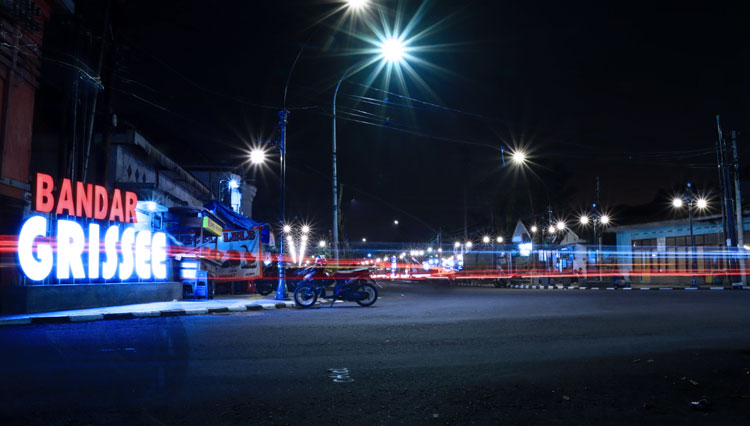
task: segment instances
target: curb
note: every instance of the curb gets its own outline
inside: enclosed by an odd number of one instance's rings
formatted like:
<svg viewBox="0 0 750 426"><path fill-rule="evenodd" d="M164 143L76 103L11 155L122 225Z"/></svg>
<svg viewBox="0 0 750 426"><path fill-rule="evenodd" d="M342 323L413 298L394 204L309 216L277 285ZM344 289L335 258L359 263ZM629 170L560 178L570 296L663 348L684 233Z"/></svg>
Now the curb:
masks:
<svg viewBox="0 0 750 426"><path fill-rule="evenodd" d="M141 318L164 317L173 317L199 315L207 315L221 313L255 311L287 309L298 309L293 301L275 302L270 303L244 304L214 308L173 309L157 311L145 311L114 313L91 314L62 316L29 317L25 318L0 319L0 327L7 326L38 324L57 324L87 322L106 320L121 320ZM323 304L319 300L316 304Z"/></svg>
<svg viewBox="0 0 750 426"><path fill-rule="evenodd" d="M630 290L653 291L684 291L694 291L698 290L703 291L743 290L750 290L750 286L736 286L736 285L729 289L724 287L608 287L604 288L596 287L574 286L550 285L512 285L505 288L522 289L543 289L552 290L556 289L561 290L595 290L593 291L604 289L611 291L626 291Z"/></svg>

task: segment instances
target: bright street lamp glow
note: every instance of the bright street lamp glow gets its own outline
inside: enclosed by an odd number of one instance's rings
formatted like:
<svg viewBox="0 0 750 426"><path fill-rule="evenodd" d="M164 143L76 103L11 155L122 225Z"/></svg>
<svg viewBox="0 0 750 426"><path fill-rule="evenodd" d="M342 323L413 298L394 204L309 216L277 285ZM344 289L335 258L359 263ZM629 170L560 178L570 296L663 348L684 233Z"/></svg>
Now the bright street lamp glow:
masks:
<svg viewBox="0 0 750 426"><path fill-rule="evenodd" d="M366 7L369 2L369 0L346 0L347 7L354 10L360 10Z"/></svg>
<svg viewBox="0 0 750 426"><path fill-rule="evenodd" d="M460 242L456 241L454 244L454 246L455 248L459 248L461 244Z"/></svg>
<svg viewBox="0 0 750 426"><path fill-rule="evenodd" d="M284 225L283 227L283 231L284 233L288 233L291 232L291 226L288 225Z"/></svg>
<svg viewBox="0 0 750 426"><path fill-rule="evenodd" d="M490 242L490 237L488 236L484 236L482 240L484 244L485 243L486 244Z"/></svg>
<svg viewBox="0 0 750 426"><path fill-rule="evenodd" d="M683 204L683 200L680 198L674 198L672 201L672 203L673 207L677 208L681 208Z"/></svg>
<svg viewBox="0 0 750 426"><path fill-rule="evenodd" d="M368 240L366 238L362 238L362 242L366 242Z"/></svg>
<svg viewBox="0 0 750 426"><path fill-rule="evenodd" d="M307 233L309 233L310 229L308 225L303 225L301 231L302 229L302 232L306 234Z"/></svg>
<svg viewBox="0 0 750 426"><path fill-rule="evenodd" d="M502 236L498 236L496 239L497 244L498 243L502 243L504 240Z"/></svg>
<svg viewBox="0 0 750 426"><path fill-rule="evenodd" d="M471 241L467 241L465 244L465 245L467 248L471 248L473 244L472 243Z"/></svg>
<svg viewBox="0 0 750 426"><path fill-rule="evenodd" d="M239 184L236 179L233 179L229 180L228 184L231 189L235 189L239 188Z"/></svg>
<svg viewBox="0 0 750 426"><path fill-rule="evenodd" d="M697 206L699 209L703 209L707 208L707 200L703 198L699 198L697 201Z"/></svg>
<svg viewBox="0 0 750 426"><path fill-rule="evenodd" d="M318 246L322 248L326 246L326 242L322 240L320 242L319 240Z"/></svg>
<svg viewBox="0 0 750 426"><path fill-rule="evenodd" d="M402 61L406 53L406 47L403 41L398 38L394 37L390 37L383 41L380 46L380 51L382 58L386 61L390 63L397 63Z"/></svg>
<svg viewBox="0 0 750 426"><path fill-rule="evenodd" d="M394 220L394 225L399 225L399 221L398 220Z"/></svg>
<svg viewBox="0 0 750 426"><path fill-rule="evenodd" d="M536 233L538 229L537 226L536 227L535 225L531 227L530 230L532 233Z"/></svg>
<svg viewBox="0 0 750 426"><path fill-rule="evenodd" d="M427 252L431 253L433 250L433 248L432 247L428 247Z"/></svg>
<svg viewBox="0 0 750 426"><path fill-rule="evenodd" d="M526 161L526 156L524 152L520 151L517 151L512 153L512 161L516 164L521 165L525 163Z"/></svg>
<svg viewBox="0 0 750 426"><path fill-rule="evenodd" d="M587 225L589 222L589 217L584 215L580 217L580 223L583 225Z"/></svg>
<svg viewBox="0 0 750 426"><path fill-rule="evenodd" d="M556 228L561 231L565 229L566 226L564 222L562 221L558 221L556 225Z"/></svg>
<svg viewBox="0 0 750 426"><path fill-rule="evenodd" d="M550 225L548 229L548 233L553 234L555 231L555 227L551 225Z"/></svg>
<svg viewBox="0 0 750 426"><path fill-rule="evenodd" d="M255 164L256 165L261 164L265 162L266 156L265 151L261 149L256 148L251 150L250 155L250 160L251 164Z"/></svg>
<svg viewBox="0 0 750 426"><path fill-rule="evenodd" d="M600 219L601 224L606 225L609 223L610 219L608 215L602 215Z"/></svg>

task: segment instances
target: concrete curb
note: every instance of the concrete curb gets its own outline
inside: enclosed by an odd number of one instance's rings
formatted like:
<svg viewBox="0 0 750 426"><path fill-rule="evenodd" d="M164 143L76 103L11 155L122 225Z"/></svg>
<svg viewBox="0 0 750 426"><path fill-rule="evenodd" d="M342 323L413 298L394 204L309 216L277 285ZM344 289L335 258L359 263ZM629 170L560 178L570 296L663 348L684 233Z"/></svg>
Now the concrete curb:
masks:
<svg viewBox="0 0 750 426"><path fill-rule="evenodd" d="M207 308L199 307L187 309L171 309L163 310L89 314L58 316L46 316L0 319L0 327L7 326L39 324L55 324L74 323L107 320L120 320L142 318L165 317L173 317L199 315L207 315L221 313L289 309L298 309L293 301L286 301L280 302L272 301L268 303L261 303L239 304L230 306ZM316 305L323 305L331 302L317 301Z"/></svg>
<svg viewBox="0 0 750 426"><path fill-rule="evenodd" d="M512 285L505 288L522 289L573 290L596 290L625 291L631 290L654 291L681 291L685 290L689 291L730 290L750 290L750 286L733 286L733 288L717 287L608 287L604 288L596 287L574 286L548 285L549 286L539 285Z"/></svg>

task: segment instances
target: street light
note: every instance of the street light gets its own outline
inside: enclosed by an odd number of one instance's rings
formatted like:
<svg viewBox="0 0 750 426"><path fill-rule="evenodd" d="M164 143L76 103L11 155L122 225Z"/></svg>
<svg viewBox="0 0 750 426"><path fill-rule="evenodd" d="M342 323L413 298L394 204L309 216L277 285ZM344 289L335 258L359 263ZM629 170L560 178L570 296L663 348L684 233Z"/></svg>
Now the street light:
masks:
<svg viewBox="0 0 750 426"><path fill-rule="evenodd" d="M592 225L594 238L595 250L595 256L597 268L599 269L600 281L602 278L602 271L600 263L600 257L602 242L602 233L601 229L610 223L610 218L607 214L599 213L596 202L593 206L594 209L590 216L588 214L584 214L580 217L579 221L582 226Z"/></svg>
<svg viewBox="0 0 750 426"><path fill-rule="evenodd" d="M566 226L565 222L561 221L558 221L556 224L556 226L557 230L561 231L564 230Z"/></svg>
<svg viewBox="0 0 750 426"><path fill-rule="evenodd" d="M465 243L465 247L470 249L473 245L474 244L470 241L468 241Z"/></svg>
<svg viewBox="0 0 750 426"><path fill-rule="evenodd" d="M673 208L680 208L687 203L687 207L689 219L689 225L691 241L691 268L693 273L692 278L692 283L693 287L697 287L697 263L695 241L693 225L693 210L696 209L703 210L709 207L706 198L696 196L692 189L692 185L689 181L686 186L686 194L675 197L672 201Z"/></svg>
<svg viewBox="0 0 750 426"><path fill-rule="evenodd" d="M530 229L530 230L532 233L536 233L538 230L537 226L533 225Z"/></svg>
<svg viewBox="0 0 750 426"><path fill-rule="evenodd" d="M307 225L303 225L301 229L302 233L306 234L310 232L310 227Z"/></svg>
<svg viewBox="0 0 750 426"><path fill-rule="evenodd" d="M555 232L555 227L556 226L550 225L548 229L548 233L550 234L554 234Z"/></svg>
<svg viewBox="0 0 750 426"><path fill-rule="evenodd" d="M407 47L404 41L397 37L392 36L381 42L379 47L380 51L380 58L389 63L400 63L404 58L407 51Z"/></svg>
<svg viewBox="0 0 750 426"><path fill-rule="evenodd" d="M297 64L305 48L305 44L303 44L294 60L287 76L283 94L283 105L282 110L278 112L279 122L279 130L278 149L280 156L280 224L284 225L286 197L286 167L287 153L286 149L287 141L287 128L289 112L286 107L288 89L291 78ZM285 300L287 296L285 281L285 270L283 262L284 244L284 238L279 239L278 272L279 279L276 291L276 300ZM345 0L347 8L356 12L360 11L366 7L369 2L368 0ZM337 250L338 237L337 228L337 222L334 220L334 225L335 249ZM338 251L336 251L336 259L338 259ZM336 202L336 198L334 195L334 206ZM334 168L334 182L335 180L335 166ZM313 36L310 33L308 40ZM333 155L335 160L335 149Z"/></svg>
<svg viewBox="0 0 750 426"><path fill-rule="evenodd" d="M498 243L502 243L504 240L502 236L498 236L496 239L497 244Z"/></svg>
<svg viewBox="0 0 750 426"><path fill-rule="evenodd" d="M456 241L454 244L454 248L459 248L461 244L459 241Z"/></svg>
<svg viewBox="0 0 750 426"><path fill-rule="evenodd" d="M525 164L526 160L526 154L522 151L516 151L512 153L512 157L511 157L513 162L518 165L522 165Z"/></svg>
<svg viewBox="0 0 750 426"><path fill-rule="evenodd" d="M370 0L346 0L346 3L347 7L353 10L358 11L363 9L368 5L369 1Z"/></svg>
<svg viewBox="0 0 750 426"><path fill-rule="evenodd" d="M249 154L251 164L256 165L262 164L264 163L266 159L266 155L265 150L258 148L253 148L250 152L250 156Z"/></svg>
<svg viewBox="0 0 750 426"><path fill-rule="evenodd" d="M399 221L397 219L393 221L394 225L399 225Z"/></svg>
<svg viewBox="0 0 750 426"><path fill-rule="evenodd" d="M336 111L337 96L342 82L352 75L352 69L359 63L354 63L344 71L337 83L334 92L332 106L332 186L333 216L332 233L333 238L334 256L338 260L339 256L338 203L337 151L337 131L336 120L337 116ZM378 44L379 58L386 62L389 67L393 66L397 66L405 61L409 49L405 40L397 35L394 34L384 39ZM357 5L363 6L367 3L360 0ZM350 3L354 8L354 4Z"/></svg>
<svg viewBox="0 0 750 426"><path fill-rule="evenodd" d="M488 236L483 236L482 241L484 242L482 243L488 244L490 241L490 237Z"/></svg>
<svg viewBox="0 0 750 426"><path fill-rule="evenodd" d="M324 248L326 246L326 242L324 240L320 240L322 241L319 241L318 245L320 248Z"/></svg>

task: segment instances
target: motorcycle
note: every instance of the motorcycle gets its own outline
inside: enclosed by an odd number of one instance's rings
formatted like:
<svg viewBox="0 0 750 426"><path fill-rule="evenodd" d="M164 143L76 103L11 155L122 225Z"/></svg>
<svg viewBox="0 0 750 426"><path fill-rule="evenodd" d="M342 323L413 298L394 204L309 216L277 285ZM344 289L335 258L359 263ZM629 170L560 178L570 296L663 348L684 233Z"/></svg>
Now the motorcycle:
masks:
<svg viewBox="0 0 750 426"><path fill-rule="evenodd" d="M304 279L298 283L294 293L294 300L296 305L302 307L309 307L314 305L319 298L331 299L331 307L336 300L353 301L361 306L366 307L373 305L378 297L377 284L370 276L370 270L366 268L332 272L326 269L325 264L316 263L316 264L302 271Z"/></svg>

